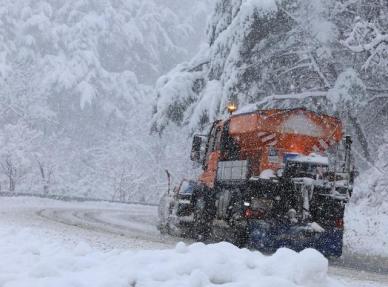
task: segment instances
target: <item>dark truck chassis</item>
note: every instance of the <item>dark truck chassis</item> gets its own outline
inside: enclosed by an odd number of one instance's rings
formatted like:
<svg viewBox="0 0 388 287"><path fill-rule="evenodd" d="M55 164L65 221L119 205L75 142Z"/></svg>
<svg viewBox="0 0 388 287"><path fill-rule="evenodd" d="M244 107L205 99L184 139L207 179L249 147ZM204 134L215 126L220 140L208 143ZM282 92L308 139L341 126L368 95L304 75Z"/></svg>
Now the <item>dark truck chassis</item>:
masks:
<svg viewBox="0 0 388 287"><path fill-rule="evenodd" d="M254 179L223 181L218 180L214 188L210 189L191 181L192 193L180 193L174 194L169 207L169 221L167 232L176 235L190 237L200 240L220 241L224 240L229 241L241 247L245 246L264 251L272 251L282 247L286 247L299 251L309 247L314 248L329 256L342 256L343 221L345 205L351 192L351 187L336 187L320 185L308 186L301 184L307 178L281 176L268 179ZM306 199L303 195L303 188L311 189L312 192L307 191L308 201L306 210Z"/></svg>

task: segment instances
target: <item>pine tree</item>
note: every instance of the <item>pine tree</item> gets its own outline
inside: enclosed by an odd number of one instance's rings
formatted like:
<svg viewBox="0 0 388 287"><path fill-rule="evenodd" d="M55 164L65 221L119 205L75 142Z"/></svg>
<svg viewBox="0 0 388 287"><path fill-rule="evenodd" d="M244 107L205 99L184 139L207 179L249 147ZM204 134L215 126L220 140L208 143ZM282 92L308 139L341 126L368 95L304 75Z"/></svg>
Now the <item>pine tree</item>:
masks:
<svg viewBox="0 0 388 287"><path fill-rule="evenodd" d="M386 1L344 0L295 0L273 1L274 6L269 6L264 8L260 5L247 8L247 1L218 0L208 30L208 47L202 51L190 62L182 64L158 81L157 88L157 101L154 111L153 131L162 131L171 123L188 127L189 131L203 130L216 118L226 114L225 106L230 101L236 101L241 107L252 104L259 108L290 108L303 106L313 110L340 116L347 127L347 132L353 135L360 156L358 160L373 163L374 155L381 140L377 135L379 130L388 122L387 85L387 43L386 38L388 5Z"/></svg>

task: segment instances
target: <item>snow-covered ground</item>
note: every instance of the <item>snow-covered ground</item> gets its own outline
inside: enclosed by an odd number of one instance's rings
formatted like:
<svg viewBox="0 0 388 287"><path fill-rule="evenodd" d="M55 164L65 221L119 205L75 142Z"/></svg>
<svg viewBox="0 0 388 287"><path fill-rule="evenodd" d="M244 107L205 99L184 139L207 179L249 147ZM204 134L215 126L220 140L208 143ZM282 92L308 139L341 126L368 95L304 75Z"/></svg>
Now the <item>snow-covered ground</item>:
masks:
<svg viewBox="0 0 388 287"><path fill-rule="evenodd" d="M272 256L265 256L260 253L238 248L226 243L207 245L196 243L191 245L189 241L178 243L181 239L160 235L155 226L157 218L156 207L92 202L81 203L65 202L24 197L26 198L0 198L0 286L9 287L18 286L213 286L217 285L236 286L312 286L388 286L388 278L382 275L358 272L336 267L329 267L328 261L320 254L312 249L299 253L284 249L280 250Z"/></svg>
<svg viewBox="0 0 388 287"><path fill-rule="evenodd" d="M351 204L347 207L345 218L346 222L345 243L347 249L355 253L364 254L375 256L388 257L388 203L384 202L380 208L368 206L366 203L362 202L357 204Z"/></svg>
<svg viewBox="0 0 388 287"><path fill-rule="evenodd" d="M343 286L338 281L328 278L327 274L328 264L326 259L316 251L310 249L298 254L286 249L280 250L271 257L267 257L257 252L251 252L247 250L241 250L227 243L207 246L199 243L187 247L184 243L179 243L175 249L146 251L114 250L103 252L93 249L87 243L80 243L73 249L64 248L60 243L48 239L37 237L29 230L20 230L1 228L0 233L1 240L0 251L3 256L0 265L2 286L200 286L226 284L230 286L256 286L259 281L264 286Z"/></svg>
<svg viewBox="0 0 388 287"><path fill-rule="evenodd" d="M0 198L0 227L14 227L18 229L29 229L40 238L51 238L60 242L70 248L74 248L80 242L85 242L93 248L101 250L124 249L162 249L174 247L177 241L175 238L160 235L156 227L157 215L155 207L138 205L116 204L101 202L66 202L46 199L23 197L15 198Z"/></svg>
<svg viewBox="0 0 388 287"><path fill-rule="evenodd" d="M388 188L388 165L385 159L388 149L388 145L381 145L379 155L376 159L376 164L357 178L353 195L350 203L347 207L345 217L346 227L345 240L348 249L356 253L367 254L374 256L380 256L388 258Z"/></svg>

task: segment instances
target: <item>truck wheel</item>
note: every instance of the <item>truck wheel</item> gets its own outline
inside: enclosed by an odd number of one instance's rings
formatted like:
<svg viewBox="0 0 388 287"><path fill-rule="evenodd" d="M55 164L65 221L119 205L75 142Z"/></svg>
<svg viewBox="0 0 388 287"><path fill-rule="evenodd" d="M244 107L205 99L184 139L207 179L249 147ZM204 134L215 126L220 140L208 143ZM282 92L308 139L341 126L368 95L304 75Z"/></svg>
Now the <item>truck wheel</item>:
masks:
<svg viewBox="0 0 388 287"><path fill-rule="evenodd" d="M235 236L236 236L234 241L233 244L240 248L242 248L246 247L248 239L247 241L247 237L248 238L247 232L245 228L239 228L235 230Z"/></svg>
<svg viewBox="0 0 388 287"><path fill-rule="evenodd" d="M241 194L239 193L234 193L232 199L230 203L231 209L231 213L229 221L229 225L232 226L233 234L233 241L232 243L238 247L241 248L245 247L247 245L248 237L248 233L246 228L241 226L240 219L241 221L242 215L242 211L241 207L243 206L243 202L241 198Z"/></svg>
<svg viewBox="0 0 388 287"><path fill-rule="evenodd" d="M194 207L194 213L193 234L193 238L199 241L206 241L209 237L209 229L210 231L209 225L206 214L206 203L204 198L200 196L197 200Z"/></svg>

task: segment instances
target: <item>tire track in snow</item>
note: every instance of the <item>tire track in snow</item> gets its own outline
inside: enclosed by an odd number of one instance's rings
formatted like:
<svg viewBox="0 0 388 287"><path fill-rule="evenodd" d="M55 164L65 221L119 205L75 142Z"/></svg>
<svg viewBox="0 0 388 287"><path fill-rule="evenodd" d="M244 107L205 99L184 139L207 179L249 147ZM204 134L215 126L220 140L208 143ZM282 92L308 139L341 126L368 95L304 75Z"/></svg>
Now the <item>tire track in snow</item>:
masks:
<svg viewBox="0 0 388 287"><path fill-rule="evenodd" d="M47 220L54 221L63 224L73 226L79 228L102 233L106 233L138 240L146 241L152 243L157 243L172 246L178 242L184 240L166 235L161 235L156 227L155 221L151 218L144 220L142 220L148 216L146 214L142 215L136 214L124 213L124 211L116 210L85 210L63 209L42 209L37 212L37 215ZM115 216L119 216L119 220L115 219Z"/></svg>
<svg viewBox="0 0 388 287"><path fill-rule="evenodd" d="M388 275L383 273L379 273L371 272L344 267L333 265L329 266L329 274L334 277L342 279L345 281L351 280L365 283L365 286L388 286ZM357 286L362 286L361 284L357 284ZM377 282L377 285L373 284Z"/></svg>

